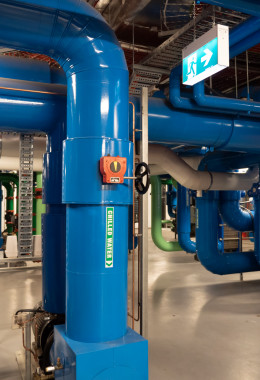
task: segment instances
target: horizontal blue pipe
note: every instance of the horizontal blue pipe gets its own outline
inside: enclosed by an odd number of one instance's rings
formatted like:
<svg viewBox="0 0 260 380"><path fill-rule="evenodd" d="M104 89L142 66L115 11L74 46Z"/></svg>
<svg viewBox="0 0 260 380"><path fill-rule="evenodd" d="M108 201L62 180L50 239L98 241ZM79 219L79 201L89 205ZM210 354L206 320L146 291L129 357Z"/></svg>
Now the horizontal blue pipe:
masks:
<svg viewBox="0 0 260 380"><path fill-rule="evenodd" d="M33 97L36 99L56 99L58 95L58 98L63 97L64 101L66 101L67 90L66 86L58 84L43 83L30 81L21 80L6 78L0 78L0 96L7 95L25 97L23 98L29 97L29 98Z"/></svg>
<svg viewBox="0 0 260 380"><path fill-rule="evenodd" d="M66 84L66 77L64 71L60 68L51 68L48 62L41 61L34 59L23 58L10 56L6 56L2 55L0 58L0 78L10 78L19 80L39 82L42 83L51 83Z"/></svg>
<svg viewBox="0 0 260 380"><path fill-rule="evenodd" d="M248 1L242 0L205 0L204 3L206 3L219 6L225 8L229 9L234 10L259 17L260 17L260 5L258 0L246 0Z"/></svg>
<svg viewBox="0 0 260 380"><path fill-rule="evenodd" d="M201 107L202 107L232 111L242 112L240 111L249 112L260 114L260 103L256 102L248 101L232 98L220 97L209 95L205 95L204 83L203 81L196 84L193 91L195 102ZM260 32L259 35L260 37Z"/></svg>
<svg viewBox="0 0 260 380"><path fill-rule="evenodd" d="M188 191L189 190L179 184L178 184L177 207L177 225L178 241L180 245L183 250L189 253L196 253L196 243L190 239L190 235L191 231L190 210L190 196Z"/></svg>
<svg viewBox="0 0 260 380"><path fill-rule="evenodd" d="M251 35L247 37L246 37L241 41L230 47L230 58L233 58L256 45L260 42L260 30L258 30Z"/></svg>
<svg viewBox="0 0 260 380"><path fill-rule="evenodd" d="M171 103L174 107L178 109L182 109L191 111L204 112L225 114L230 115L235 115L234 111L222 110L208 107L206 110L204 106L200 106L193 100L195 99L182 96L180 91L181 83L181 79L182 67L178 66L171 70L170 74L169 91L169 99Z"/></svg>
<svg viewBox="0 0 260 380"><path fill-rule="evenodd" d="M247 20L240 24L238 26L231 30L229 37L229 43L232 51L234 45L239 44L243 39L243 44L247 37L252 35L260 29L260 17L252 16ZM235 55L231 53L230 54L233 58Z"/></svg>
<svg viewBox="0 0 260 380"><path fill-rule="evenodd" d="M220 193L219 208L220 212L225 223L230 227L238 231L253 231L254 227L254 213L246 209L241 208L240 203L241 195L240 191L221 191Z"/></svg>
<svg viewBox="0 0 260 380"><path fill-rule="evenodd" d="M32 93L30 98L26 92L26 97L23 98L21 92L16 93L21 96L15 96L13 91L6 91L6 95L0 95L0 112L1 116L0 121L0 130L2 131L35 133L41 131L48 133L56 128L57 124L66 116L66 104L61 98L60 102L57 98L53 99L46 99L46 96L42 99L35 99Z"/></svg>
<svg viewBox="0 0 260 380"><path fill-rule="evenodd" d="M205 170L217 172L223 172L235 170L253 166L260 162L260 154L250 154L231 152L221 152L215 151L217 152L208 153L202 160L199 166L199 170Z"/></svg>
<svg viewBox="0 0 260 380"><path fill-rule="evenodd" d="M218 149L241 152L260 153L260 148L259 144L260 134L259 122L257 119L217 115L197 112L191 112L173 109L170 103L163 99L157 98L149 98L149 113L148 117L149 125L149 142L153 143L170 144L182 144L196 146L203 146L214 147ZM130 98L136 107L136 126L140 121L140 100L137 98ZM132 125L132 114L130 111L130 125Z"/></svg>
<svg viewBox="0 0 260 380"><path fill-rule="evenodd" d="M204 193L202 197L198 197L196 201L197 209L196 241L197 243L197 254L201 263L206 269L215 274L221 275L256 271L260 271L260 266L255 258L255 253L250 251L248 252L226 253L220 253L217 247L218 235L218 192L207 192L209 193ZM258 230L256 240L259 239L259 225L256 225L256 230ZM259 255L259 246L256 245L255 252ZM259 204L256 208L256 213L260 212Z"/></svg>

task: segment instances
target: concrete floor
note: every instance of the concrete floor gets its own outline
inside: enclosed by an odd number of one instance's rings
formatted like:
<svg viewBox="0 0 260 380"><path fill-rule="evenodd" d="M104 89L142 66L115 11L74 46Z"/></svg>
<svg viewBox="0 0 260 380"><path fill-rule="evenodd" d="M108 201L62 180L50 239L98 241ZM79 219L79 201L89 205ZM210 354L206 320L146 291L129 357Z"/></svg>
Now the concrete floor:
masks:
<svg viewBox="0 0 260 380"><path fill-rule="evenodd" d="M182 252L176 253L165 253L158 250L150 240L149 261L149 344L150 380L259 380L260 374L260 273L245 274L243 283L239 281L239 275L219 277L207 272L199 263L194 261L192 256ZM11 316L18 308L33 307L41 298L41 274L40 270L0 272L0 316L0 380L20 380L14 353L21 347L21 330L11 330ZM170 238L172 234L165 232L166 236Z"/></svg>

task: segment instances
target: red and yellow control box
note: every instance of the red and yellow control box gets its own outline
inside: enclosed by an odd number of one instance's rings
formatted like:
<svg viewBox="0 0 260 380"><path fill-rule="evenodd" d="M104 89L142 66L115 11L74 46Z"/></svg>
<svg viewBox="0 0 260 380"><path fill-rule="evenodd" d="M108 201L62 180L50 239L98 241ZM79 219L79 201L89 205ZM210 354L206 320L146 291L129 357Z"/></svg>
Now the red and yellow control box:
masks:
<svg viewBox="0 0 260 380"><path fill-rule="evenodd" d="M126 172L127 166L127 159L124 157L118 157L105 156L100 159L100 171L103 176L103 182L106 183L123 183L124 181L124 176Z"/></svg>

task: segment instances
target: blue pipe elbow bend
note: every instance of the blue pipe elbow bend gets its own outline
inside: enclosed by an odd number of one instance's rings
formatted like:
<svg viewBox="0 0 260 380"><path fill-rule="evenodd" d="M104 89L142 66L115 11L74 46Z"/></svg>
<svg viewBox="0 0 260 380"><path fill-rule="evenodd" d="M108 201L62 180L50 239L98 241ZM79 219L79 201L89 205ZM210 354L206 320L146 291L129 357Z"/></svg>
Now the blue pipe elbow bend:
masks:
<svg viewBox="0 0 260 380"><path fill-rule="evenodd" d="M255 252L250 251L248 252L226 253L220 253L217 248L218 230L218 207L219 199L218 192L212 192L210 191L197 198L197 220L196 233L197 251L198 257L201 263L206 269L215 274L222 275L247 272L256 271L260 271L260 266L255 257L256 256L260 257L259 252L259 244L255 248ZM255 230L255 239L259 241L259 226ZM259 201L255 212L259 214Z"/></svg>
<svg viewBox="0 0 260 380"><path fill-rule="evenodd" d="M221 191L220 196L219 209L225 223L230 227L238 231L254 231L254 213L247 209L242 209L239 202L241 197L240 195L240 191Z"/></svg>

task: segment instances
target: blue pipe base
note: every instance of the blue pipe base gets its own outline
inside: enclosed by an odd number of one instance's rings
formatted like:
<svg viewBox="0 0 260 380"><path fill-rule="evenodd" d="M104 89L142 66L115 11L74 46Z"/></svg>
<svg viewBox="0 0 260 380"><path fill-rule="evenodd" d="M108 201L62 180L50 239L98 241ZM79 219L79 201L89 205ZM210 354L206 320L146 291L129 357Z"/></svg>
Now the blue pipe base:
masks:
<svg viewBox="0 0 260 380"><path fill-rule="evenodd" d="M56 363L59 356L63 369L55 371L55 379L70 380L105 380L109 379L118 380L148 380L148 341L131 329L129 327L125 336L113 341L97 343L84 343L69 339L65 334L65 325L55 326L54 345L54 357Z"/></svg>

